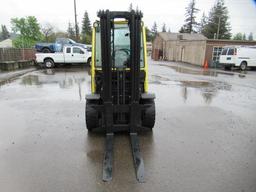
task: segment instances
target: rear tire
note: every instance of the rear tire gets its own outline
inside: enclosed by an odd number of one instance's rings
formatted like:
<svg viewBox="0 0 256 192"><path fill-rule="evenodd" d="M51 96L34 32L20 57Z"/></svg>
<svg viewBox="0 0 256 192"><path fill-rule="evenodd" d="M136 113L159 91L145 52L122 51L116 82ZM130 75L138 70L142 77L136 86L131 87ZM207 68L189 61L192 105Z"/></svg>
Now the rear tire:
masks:
<svg viewBox="0 0 256 192"><path fill-rule="evenodd" d="M244 60L240 65L240 69L243 71L245 71L247 67L247 64Z"/></svg>
<svg viewBox="0 0 256 192"><path fill-rule="evenodd" d="M48 48L43 48L42 51L44 53L51 53L50 49Z"/></svg>
<svg viewBox="0 0 256 192"><path fill-rule="evenodd" d="M145 127L150 128L152 130L154 126L155 122L155 104L154 100L146 100L142 103L145 104L151 104L151 106L145 109L145 110L142 115L142 126Z"/></svg>
<svg viewBox="0 0 256 192"><path fill-rule="evenodd" d="M87 61L87 65L91 67L91 59L90 57Z"/></svg>
<svg viewBox="0 0 256 192"><path fill-rule="evenodd" d="M85 112L85 116L86 126L88 130L88 131L92 131L93 129L98 127L99 125L99 115L98 111L94 108L91 106L99 103L96 101L91 101L87 100L86 103Z"/></svg>

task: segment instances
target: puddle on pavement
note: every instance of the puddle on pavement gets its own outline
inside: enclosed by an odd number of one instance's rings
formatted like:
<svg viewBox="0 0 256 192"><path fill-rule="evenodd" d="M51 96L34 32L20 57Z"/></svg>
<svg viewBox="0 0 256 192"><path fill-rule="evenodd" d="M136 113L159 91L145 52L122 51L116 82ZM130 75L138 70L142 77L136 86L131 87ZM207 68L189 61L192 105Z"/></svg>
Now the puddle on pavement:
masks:
<svg viewBox="0 0 256 192"><path fill-rule="evenodd" d="M164 66L169 67L173 69L177 72L180 73L196 75L213 76L215 77L219 75L219 74L232 76L235 74L231 72L220 71L208 70L204 70L200 68L201 69L195 70L189 68L177 66L173 66L165 65L161 64L161 66ZM244 73L243 75L245 76Z"/></svg>
<svg viewBox="0 0 256 192"><path fill-rule="evenodd" d="M50 98L51 97L56 98L71 99L75 100L78 99L82 101L90 88L90 76L88 76L88 68L79 67L66 68L46 69L38 70L14 79L1 83L3 90L8 89L14 89L18 90L18 89L22 90L23 96L26 97L30 97L30 95L38 95L38 97ZM24 87L29 89L23 89ZM8 98L12 98L9 95ZM12 85L11 87L8 85ZM59 90L62 89L63 91Z"/></svg>
<svg viewBox="0 0 256 192"><path fill-rule="evenodd" d="M151 75L149 79L149 83L152 84L159 84L166 85L166 84L162 82L165 81L172 81L170 79L162 76L156 75Z"/></svg>
<svg viewBox="0 0 256 192"><path fill-rule="evenodd" d="M81 71L81 69L75 70L53 69L47 69L39 71L35 74L27 75L23 77L22 76L21 83L23 85L36 85L40 87L41 86L45 84L58 84L60 88L70 88L77 84L80 84L85 81L85 71ZM73 72L78 72L77 73L69 74Z"/></svg>
<svg viewBox="0 0 256 192"><path fill-rule="evenodd" d="M200 91L200 93L206 103L211 103L212 99L216 96L219 90L223 90L230 91L232 87L231 85L224 82L212 81L214 82L202 81L178 81L180 82L180 86L182 86L182 89L181 94L184 100L184 103L188 98L188 96L189 88L193 88Z"/></svg>
<svg viewBox="0 0 256 192"><path fill-rule="evenodd" d="M175 90L179 92L180 92L184 102L186 102L187 101L190 96L191 98L192 91L196 95L200 94L203 98L205 103L209 104L219 91L223 90L224 91L229 91L232 89L232 85L229 84L225 82L220 81L208 80L210 81L200 80L179 80L175 79L171 80L171 79L166 77L155 75L151 75L149 79L149 83L155 85L153 84L157 85L162 84L160 85L169 86L164 89Z"/></svg>

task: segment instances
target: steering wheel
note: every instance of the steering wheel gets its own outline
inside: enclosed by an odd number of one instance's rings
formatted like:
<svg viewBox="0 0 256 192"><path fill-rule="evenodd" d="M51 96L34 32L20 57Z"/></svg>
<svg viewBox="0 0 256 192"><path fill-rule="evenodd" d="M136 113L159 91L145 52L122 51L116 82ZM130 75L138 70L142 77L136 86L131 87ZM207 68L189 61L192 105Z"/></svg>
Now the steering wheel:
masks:
<svg viewBox="0 0 256 192"><path fill-rule="evenodd" d="M113 52L115 52L115 60L118 68L119 67L127 67L130 56L130 50L125 48L119 48L121 49L117 49Z"/></svg>
<svg viewBox="0 0 256 192"><path fill-rule="evenodd" d="M117 49L114 51L116 56L116 52L120 51L121 53L121 51L127 53L125 54L129 56L130 54L130 49L124 48L119 48L121 49Z"/></svg>

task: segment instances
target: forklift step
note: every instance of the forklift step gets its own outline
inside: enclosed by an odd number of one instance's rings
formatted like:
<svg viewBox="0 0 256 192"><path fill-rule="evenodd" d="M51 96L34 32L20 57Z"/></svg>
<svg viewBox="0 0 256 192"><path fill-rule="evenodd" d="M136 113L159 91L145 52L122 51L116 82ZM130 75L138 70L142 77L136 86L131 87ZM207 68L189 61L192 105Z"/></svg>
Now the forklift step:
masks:
<svg viewBox="0 0 256 192"><path fill-rule="evenodd" d="M112 180L112 174L113 152L114 135L113 133L109 133L106 135L105 146L105 151L103 163L103 181L107 182Z"/></svg>

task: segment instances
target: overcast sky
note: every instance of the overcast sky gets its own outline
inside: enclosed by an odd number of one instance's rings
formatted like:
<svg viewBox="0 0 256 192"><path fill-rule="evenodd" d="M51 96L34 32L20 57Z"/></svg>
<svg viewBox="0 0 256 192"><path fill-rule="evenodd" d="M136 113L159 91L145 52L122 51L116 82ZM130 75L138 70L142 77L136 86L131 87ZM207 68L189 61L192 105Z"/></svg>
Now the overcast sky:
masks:
<svg viewBox="0 0 256 192"><path fill-rule="evenodd" d="M122 10L127 10L131 2L134 8L138 7L144 14L144 23L151 28L154 21L156 21L158 25L158 29L160 30L163 23L166 23L167 29L169 28L173 32L177 32L184 22L184 16L185 8L188 4L190 0L112 0L77 0L77 11L79 24L80 24L85 10L88 11L91 21L97 20L96 13L99 9ZM56 29L66 31L69 22L74 23L73 0L7 0L1 1L0 12L0 24L6 24L10 31L10 19L14 17L35 16L42 26L48 23L52 24ZM256 0L226 0L226 6L228 7L231 25L233 34L240 32L248 34L253 31L255 38L256 36ZM196 7L200 9L200 11L197 15L197 19L199 22L203 11L207 14L214 4L216 0L196 0Z"/></svg>

